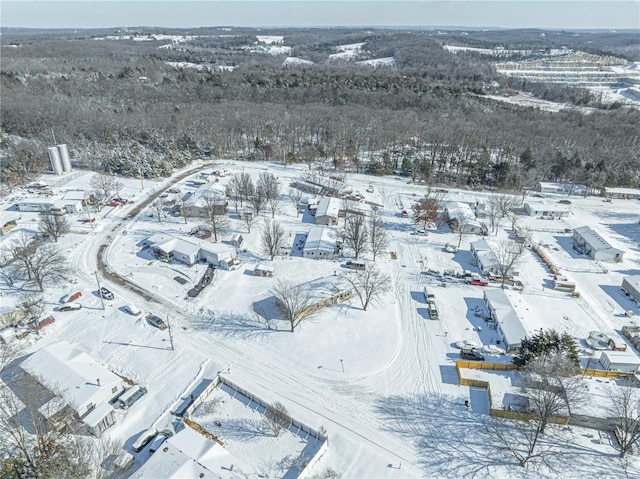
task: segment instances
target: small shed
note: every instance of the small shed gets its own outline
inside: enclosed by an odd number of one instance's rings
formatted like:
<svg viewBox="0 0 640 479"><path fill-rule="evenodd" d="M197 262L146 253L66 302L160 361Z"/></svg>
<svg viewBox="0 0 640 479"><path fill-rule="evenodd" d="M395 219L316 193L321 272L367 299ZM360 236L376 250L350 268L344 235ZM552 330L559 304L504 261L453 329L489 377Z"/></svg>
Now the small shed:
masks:
<svg viewBox="0 0 640 479"><path fill-rule="evenodd" d="M244 237L240 234L238 233L233 235L230 241L231 245L237 248L241 248L244 242Z"/></svg>
<svg viewBox="0 0 640 479"><path fill-rule="evenodd" d="M626 372L636 372L640 366L640 358L630 350L624 351L606 351L601 354L599 361L603 368L609 370L616 370Z"/></svg>
<svg viewBox="0 0 640 479"><path fill-rule="evenodd" d="M273 277L274 269L273 267L268 266L261 264L257 264L254 269L253 271L253 275L255 276L266 277Z"/></svg>
<svg viewBox="0 0 640 479"><path fill-rule="evenodd" d="M81 419L86 426L88 431L96 437L100 437L102 433L116 422L114 409L109 403L103 402L93 409Z"/></svg>

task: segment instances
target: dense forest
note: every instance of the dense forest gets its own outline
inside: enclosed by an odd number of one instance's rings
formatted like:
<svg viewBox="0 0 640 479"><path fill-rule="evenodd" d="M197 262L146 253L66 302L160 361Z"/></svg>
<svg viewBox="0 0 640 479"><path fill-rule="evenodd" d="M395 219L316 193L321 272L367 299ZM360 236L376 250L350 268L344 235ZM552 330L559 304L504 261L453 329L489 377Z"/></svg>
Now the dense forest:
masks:
<svg viewBox="0 0 640 479"><path fill-rule="evenodd" d="M442 48L444 43L487 48L495 47L541 49L566 47L638 60L637 34L585 33L540 35L540 31L449 32L445 35L430 31L311 29L262 30L213 28L194 31L167 30L52 32L3 30L1 72L2 180L5 185L18 185L49 166L45 148L55 142L68 144L76 165L126 175L162 176L198 157L331 164L334 168L387 175L397 170L417 180L462 186L517 190L541 180L578 182L597 188L604 186L638 186L640 179L640 110L616 104L602 104L587 91L566 85L528 84L527 90L549 99L592 108L551 112L494 101L487 94L513 95L523 88L522 81L501 76L487 58L472 52L455 55ZM353 58L335 57L337 45L362 44ZM259 41L259 36L282 35L281 51L268 51L269 42ZM394 64L376 67L358 61L392 57ZM289 57L307 60L303 62L284 62Z"/></svg>

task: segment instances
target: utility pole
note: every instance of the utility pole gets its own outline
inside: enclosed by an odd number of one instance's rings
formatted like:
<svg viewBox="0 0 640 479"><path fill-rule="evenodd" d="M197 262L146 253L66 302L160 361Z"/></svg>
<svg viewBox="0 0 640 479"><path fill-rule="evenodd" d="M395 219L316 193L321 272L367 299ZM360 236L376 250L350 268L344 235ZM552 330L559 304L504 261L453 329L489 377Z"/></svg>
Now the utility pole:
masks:
<svg viewBox="0 0 640 479"><path fill-rule="evenodd" d="M138 171L141 184L141 190L144 190L143 177L141 168L139 168Z"/></svg>
<svg viewBox="0 0 640 479"><path fill-rule="evenodd" d="M174 351L174 347L172 335L170 321L169 322L169 318L167 315L167 323L170 340L171 350Z"/></svg>
<svg viewBox="0 0 640 479"><path fill-rule="evenodd" d="M98 292L101 300L102 305L102 309L105 310L106 309L104 299L102 293L98 275L97 271L94 271L94 272L96 279L98 288Z"/></svg>

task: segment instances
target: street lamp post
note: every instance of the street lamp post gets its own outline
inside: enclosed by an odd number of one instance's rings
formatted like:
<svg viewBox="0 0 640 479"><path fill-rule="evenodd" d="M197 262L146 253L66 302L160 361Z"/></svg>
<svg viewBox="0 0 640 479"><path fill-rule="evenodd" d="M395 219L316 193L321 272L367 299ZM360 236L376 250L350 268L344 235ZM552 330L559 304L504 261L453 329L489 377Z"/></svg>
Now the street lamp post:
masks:
<svg viewBox="0 0 640 479"><path fill-rule="evenodd" d="M96 278L98 289L98 293L101 300L102 305L102 309L105 310L106 309L104 300L98 275L97 271L94 271L95 276Z"/></svg>
<svg viewBox="0 0 640 479"><path fill-rule="evenodd" d="M172 335L171 327L168 315L167 317L167 323L170 340L171 350L174 351L174 347Z"/></svg>

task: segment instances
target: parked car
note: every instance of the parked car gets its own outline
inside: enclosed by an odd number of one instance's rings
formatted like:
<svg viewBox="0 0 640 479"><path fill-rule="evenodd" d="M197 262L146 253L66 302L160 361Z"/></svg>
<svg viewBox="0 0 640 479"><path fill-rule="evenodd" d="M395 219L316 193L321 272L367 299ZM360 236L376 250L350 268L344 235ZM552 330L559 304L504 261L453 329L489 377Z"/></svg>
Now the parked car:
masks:
<svg viewBox="0 0 640 479"><path fill-rule="evenodd" d="M58 308L58 311L64 312L69 311L73 311L78 310L82 308L82 305L79 303L68 303L63 305Z"/></svg>
<svg viewBox="0 0 640 479"><path fill-rule="evenodd" d="M166 440L173 435L173 432L167 429L166 429L159 432L155 438L151 442L149 448L149 453L152 454L161 447Z"/></svg>
<svg viewBox="0 0 640 479"><path fill-rule="evenodd" d="M369 185L366 191L370 193L373 193L374 191L374 189L373 185Z"/></svg>
<svg viewBox="0 0 640 479"><path fill-rule="evenodd" d="M416 227L415 232L416 235L427 236L428 234L427 230L426 230L422 228L417 228Z"/></svg>
<svg viewBox="0 0 640 479"><path fill-rule="evenodd" d="M114 299L114 294L108 289L104 287L101 287L99 293L100 295L103 299L112 300Z"/></svg>
<svg viewBox="0 0 640 479"><path fill-rule="evenodd" d="M92 222L92 223L96 221L96 218L94 217L90 217L92 218L82 218L78 220L79 222L83 223L87 223Z"/></svg>
<svg viewBox="0 0 640 479"><path fill-rule="evenodd" d="M123 307L123 308L126 312L132 315L137 316L141 314L142 312L140 308L133 304L128 304Z"/></svg>
<svg viewBox="0 0 640 479"><path fill-rule="evenodd" d="M464 348L462 349L461 350L460 355L462 359L480 361L484 361L485 358L477 350L473 348L469 349L468 348Z"/></svg>
<svg viewBox="0 0 640 479"><path fill-rule="evenodd" d="M406 210L402 210L401 213L402 218L408 218L408 211Z"/></svg>
<svg viewBox="0 0 640 479"><path fill-rule="evenodd" d="M167 324L160 318L154 315L150 315L147 319L148 323L157 328L161 330L167 329Z"/></svg>
<svg viewBox="0 0 640 479"><path fill-rule="evenodd" d="M157 434L157 429L153 427L144 431L139 435L137 440L132 444L133 451L138 452L142 450Z"/></svg>
<svg viewBox="0 0 640 479"><path fill-rule="evenodd" d="M488 282L484 280L480 279L468 279L467 278L466 283L470 285L487 286L488 284Z"/></svg>
<svg viewBox="0 0 640 479"><path fill-rule="evenodd" d="M559 200L558 203L563 204L572 204L570 200L562 199L564 200Z"/></svg>

